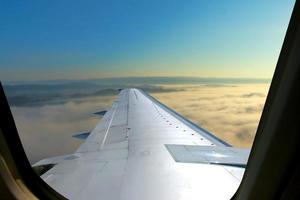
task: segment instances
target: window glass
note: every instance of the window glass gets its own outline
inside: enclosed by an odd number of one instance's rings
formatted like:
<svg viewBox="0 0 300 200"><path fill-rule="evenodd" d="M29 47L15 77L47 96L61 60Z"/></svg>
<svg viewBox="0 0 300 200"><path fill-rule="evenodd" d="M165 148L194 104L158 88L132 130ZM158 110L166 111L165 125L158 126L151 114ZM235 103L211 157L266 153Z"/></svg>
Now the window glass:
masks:
<svg viewBox="0 0 300 200"><path fill-rule="evenodd" d="M267 95L293 7L294 1L211 1L123 1L114 0L110 1L0 1L0 78L10 105L25 150L31 165L45 158L73 153L82 144L82 140L73 139L74 134L93 130L101 118L93 113L110 109L121 88L138 88L142 89L170 108L221 139L235 147L251 148Z"/></svg>

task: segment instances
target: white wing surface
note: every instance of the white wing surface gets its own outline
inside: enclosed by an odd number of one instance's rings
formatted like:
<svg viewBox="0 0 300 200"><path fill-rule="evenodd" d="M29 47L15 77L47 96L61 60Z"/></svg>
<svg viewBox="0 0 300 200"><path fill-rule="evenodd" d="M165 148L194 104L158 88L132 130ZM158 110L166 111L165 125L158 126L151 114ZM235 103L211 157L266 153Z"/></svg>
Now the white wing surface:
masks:
<svg viewBox="0 0 300 200"><path fill-rule="evenodd" d="M238 188L244 172L244 168L248 158L249 150L234 148L202 129L168 108L141 90L135 89L124 89L120 93L110 110L106 112L102 119L79 148L74 154L46 159L35 164L35 166L50 164L56 165L41 176L50 186L69 199L101 199L108 200L112 199L133 200L174 200L185 199L189 200L198 199L230 199Z"/></svg>

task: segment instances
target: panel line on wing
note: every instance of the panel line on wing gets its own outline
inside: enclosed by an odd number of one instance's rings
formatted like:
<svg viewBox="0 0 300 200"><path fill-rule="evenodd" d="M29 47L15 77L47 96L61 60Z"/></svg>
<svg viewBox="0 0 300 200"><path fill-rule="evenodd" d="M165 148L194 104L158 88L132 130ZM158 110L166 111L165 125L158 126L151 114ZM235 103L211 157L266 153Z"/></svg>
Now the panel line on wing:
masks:
<svg viewBox="0 0 300 200"><path fill-rule="evenodd" d="M160 102L156 99L145 92L141 90L138 90L147 97L155 104L180 121L195 131L200 134L204 137L210 141L214 144L218 146L225 146L229 147L232 146L219 138L193 122L184 117L175 111L169 108L165 105Z"/></svg>
<svg viewBox="0 0 300 200"><path fill-rule="evenodd" d="M116 112L118 107L117 105L117 107L113 112L109 123L108 127L106 131L100 147L100 150L103 149L105 142L107 138L108 134L110 128Z"/></svg>

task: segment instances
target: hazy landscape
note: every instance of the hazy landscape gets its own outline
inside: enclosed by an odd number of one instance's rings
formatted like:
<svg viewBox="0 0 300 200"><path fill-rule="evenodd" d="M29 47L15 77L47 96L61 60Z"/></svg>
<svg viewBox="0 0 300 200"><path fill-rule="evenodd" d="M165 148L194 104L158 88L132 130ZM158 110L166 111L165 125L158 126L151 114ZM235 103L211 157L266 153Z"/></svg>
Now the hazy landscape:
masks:
<svg viewBox="0 0 300 200"><path fill-rule="evenodd" d="M9 101L21 139L29 159L33 163L45 157L71 153L80 145L81 141L72 137L74 133L82 131L91 131L101 118L93 115L94 112L109 109L118 92L118 88L137 87L146 91L163 103L207 130L234 146L243 147L251 147L269 87L270 80L258 79L234 79L174 78L132 78L106 79L79 81L21 82L16 83L12 82L5 83L5 91Z"/></svg>

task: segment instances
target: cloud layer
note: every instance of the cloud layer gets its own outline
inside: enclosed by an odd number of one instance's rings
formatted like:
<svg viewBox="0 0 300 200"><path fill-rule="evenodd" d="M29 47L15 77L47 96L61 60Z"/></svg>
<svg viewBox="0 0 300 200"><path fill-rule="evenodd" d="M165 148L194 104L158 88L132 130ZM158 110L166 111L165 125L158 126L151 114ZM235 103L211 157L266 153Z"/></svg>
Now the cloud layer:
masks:
<svg viewBox="0 0 300 200"><path fill-rule="evenodd" d="M160 101L173 109L232 145L240 147L251 147L263 107L269 85L267 84L238 84L230 85L226 84L210 85L173 85L160 85L155 87L151 94ZM85 98L70 98L62 103L33 106L19 107L13 106L12 110L19 133L29 159L33 163L44 158L64 154L72 153L77 149L82 141L72 138L72 135L77 132L84 131L90 131L101 119L91 113L98 111L109 109L115 97L107 94L100 96L92 95Z"/></svg>
<svg viewBox="0 0 300 200"><path fill-rule="evenodd" d="M115 96L101 96L103 97L86 98L81 101L69 101L68 103L56 105L47 105L39 107L12 107L12 112L15 119L16 125L25 150L31 163L34 163L43 158L65 154L72 153L76 150L81 143L81 141L72 137L74 133L82 131L89 131L94 128L101 118L92 114L96 111L99 111L109 109Z"/></svg>
<svg viewBox="0 0 300 200"><path fill-rule="evenodd" d="M223 85L213 86L203 85L190 87L186 87L184 91L173 93L163 93L151 94L162 102L207 130L234 146L243 147L251 147L265 101L269 85L270 84L240 84L238 85Z"/></svg>

